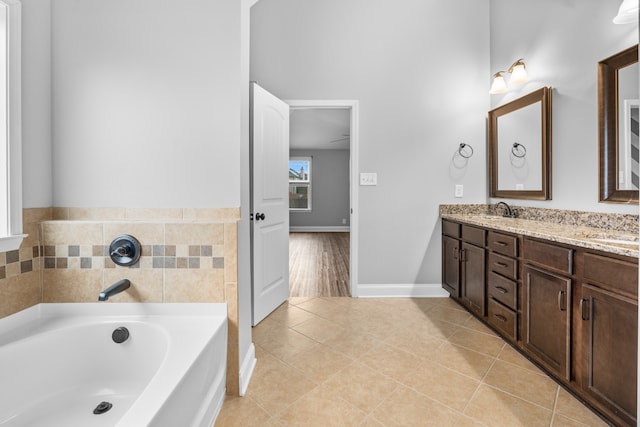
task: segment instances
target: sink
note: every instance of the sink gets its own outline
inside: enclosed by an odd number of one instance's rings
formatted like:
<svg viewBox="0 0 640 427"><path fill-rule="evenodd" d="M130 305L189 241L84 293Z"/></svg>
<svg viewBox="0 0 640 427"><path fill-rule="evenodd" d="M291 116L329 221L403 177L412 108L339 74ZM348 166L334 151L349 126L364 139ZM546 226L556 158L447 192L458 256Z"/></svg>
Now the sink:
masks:
<svg viewBox="0 0 640 427"><path fill-rule="evenodd" d="M639 243L639 236L634 234L605 233L597 233L593 234L584 235L583 237L596 242L604 244L615 245L620 245L628 247L638 247Z"/></svg>
<svg viewBox="0 0 640 427"><path fill-rule="evenodd" d="M621 245L628 246L638 246L640 242L639 243L637 239L635 240L624 239L608 238L595 238L591 240L607 244Z"/></svg>

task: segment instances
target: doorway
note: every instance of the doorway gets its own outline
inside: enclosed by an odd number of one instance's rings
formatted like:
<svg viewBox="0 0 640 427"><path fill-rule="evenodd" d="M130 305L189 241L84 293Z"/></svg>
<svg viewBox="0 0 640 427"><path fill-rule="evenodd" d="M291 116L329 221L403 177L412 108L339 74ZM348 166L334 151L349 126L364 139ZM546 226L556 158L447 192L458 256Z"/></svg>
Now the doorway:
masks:
<svg viewBox="0 0 640 427"><path fill-rule="evenodd" d="M357 158L358 138L357 101L284 100L290 107L290 158L305 159L309 164L309 188L299 188L294 184L290 185L291 196L298 197L296 193L310 193L308 202L293 202L295 207L290 213L290 296L357 296L357 216L354 211L357 206ZM293 170L293 176L299 175L299 171Z"/></svg>

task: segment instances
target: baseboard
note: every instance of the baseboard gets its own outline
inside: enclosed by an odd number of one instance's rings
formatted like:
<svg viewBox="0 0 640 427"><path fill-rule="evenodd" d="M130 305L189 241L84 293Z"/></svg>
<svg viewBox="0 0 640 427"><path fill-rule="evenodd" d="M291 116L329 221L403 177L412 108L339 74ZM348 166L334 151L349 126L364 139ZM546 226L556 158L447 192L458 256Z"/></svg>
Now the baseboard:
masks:
<svg viewBox="0 0 640 427"><path fill-rule="evenodd" d="M357 287L357 296L365 298L374 297L403 297L424 298L447 297L450 295L443 289L441 284L359 284Z"/></svg>
<svg viewBox="0 0 640 427"><path fill-rule="evenodd" d="M350 226L290 226L290 232L350 232Z"/></svg>
<svg viewBox="0 0 640 427"><path fill-rule="evenodd" d="M255 347L253 343L251 343L249 349L246 354L244 358L240 367L239 374L239 395L243 397L246 393L252 374L256 364Z"/></svg>

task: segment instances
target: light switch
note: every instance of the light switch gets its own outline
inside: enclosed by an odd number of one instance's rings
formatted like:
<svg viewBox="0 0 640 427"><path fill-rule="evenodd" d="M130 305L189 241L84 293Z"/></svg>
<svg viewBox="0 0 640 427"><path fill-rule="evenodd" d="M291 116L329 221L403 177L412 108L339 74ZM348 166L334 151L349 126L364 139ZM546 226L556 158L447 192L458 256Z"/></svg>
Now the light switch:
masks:
<svg viewBox="0 0 640 427"><path fill-rule="evenodd" d="M457 184L459 185L455 185L455 197L458 198L462 198L464 193L463 185Z"/></svg>
<svg viewBox="0 0 640 427"><path fill-rule="evenodd" d="M360 185L363 186L376 186L377 184L377 173L360 173Z"/></svg>

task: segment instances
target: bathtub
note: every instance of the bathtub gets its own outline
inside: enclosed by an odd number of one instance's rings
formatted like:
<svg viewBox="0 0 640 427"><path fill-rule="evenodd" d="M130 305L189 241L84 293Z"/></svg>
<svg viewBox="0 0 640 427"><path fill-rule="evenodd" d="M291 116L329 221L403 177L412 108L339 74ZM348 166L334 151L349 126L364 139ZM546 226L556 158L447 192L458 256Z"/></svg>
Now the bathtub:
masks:
<svg viewBox="0 0 640 427"><path fill-rule="evenodd" d="M211 427L223 403L226 380L227 314L226 304L80 303L65 304L40 304L0 320L0 426L129 427ZM112 337L113 331L123 327L128 330L129 338L118 344L126 335L122 329Z"/></svg>

